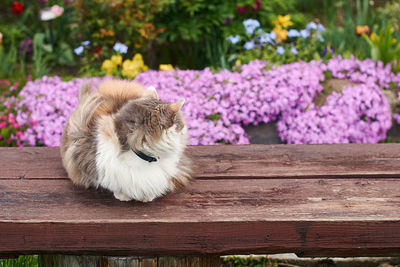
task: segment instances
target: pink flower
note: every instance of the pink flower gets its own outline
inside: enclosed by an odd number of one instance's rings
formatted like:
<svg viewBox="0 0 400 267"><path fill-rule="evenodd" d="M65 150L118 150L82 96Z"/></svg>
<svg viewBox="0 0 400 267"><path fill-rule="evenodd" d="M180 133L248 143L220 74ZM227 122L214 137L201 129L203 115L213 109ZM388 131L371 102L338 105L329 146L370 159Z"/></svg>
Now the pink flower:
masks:
<svg viewBox="0 0 400 267"><path fill-rule="evenodd" d="M254 2L254 6L251 6L251 10L255 12L261 10L262 2L261 4L260 0L255 0Z"/></svg>
<svg viewBox="0 0 400 267"><path fill-rule="evenodd" d="M236 8L237 12L241 14L246 13L247 9L247 7L245 6L237 6Z"/></svg>
<svg viewBox="0 0 400 267"><path fill-rule="evenodd" d="M19 138L22 138L24 136L23 132L19 131L17 131L16 134Z"/></svg>
<svg viewBox="0 0 400 267"><path fill-rule="evenodd" d="M0 128L4 128L8 125L7 124L6 122L0 122Z"/></svg>
<svg viewBox="0 0 400 267"><path fill-rule="evenodd" d="M64 8L61 7L57 5L55 5L51 7L51 12L57 17L61 16L63 14Z"/></svg>

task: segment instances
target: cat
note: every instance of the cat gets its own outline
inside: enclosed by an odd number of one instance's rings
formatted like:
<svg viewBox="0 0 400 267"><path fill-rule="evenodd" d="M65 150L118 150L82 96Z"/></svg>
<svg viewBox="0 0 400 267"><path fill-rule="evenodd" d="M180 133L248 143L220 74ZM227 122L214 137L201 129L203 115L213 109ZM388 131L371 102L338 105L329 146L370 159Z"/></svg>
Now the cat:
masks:
<svg viewBox="0 0 400 267"><path fill-rule="evenodd" d="M143 202L148 202L167 193L185 185L190 181L192 172L190 159L186 156L185 151L188 136L184 118L181 109L184 99L173 103L167 103L160 100L154 87L145 88L139 84L131 81L115 80L109 80L99 85L97 90L93 91L91 84L85 84L81 87L78 98L79 103L68 119L62 135L60 150L63 165L73 183L87 188L91 186L105 188L114 193L114 197L122 201L136 200Z"/></svg>

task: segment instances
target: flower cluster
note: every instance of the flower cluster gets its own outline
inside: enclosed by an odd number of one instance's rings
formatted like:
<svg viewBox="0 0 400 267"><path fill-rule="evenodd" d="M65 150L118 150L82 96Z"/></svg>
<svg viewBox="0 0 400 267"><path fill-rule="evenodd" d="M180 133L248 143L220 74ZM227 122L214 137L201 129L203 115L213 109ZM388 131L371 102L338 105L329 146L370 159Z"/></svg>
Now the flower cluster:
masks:
<svg viewBox="0 0 400 267"><path fill-rule="evenodd" d="M265 123L277 121L277 127L282 140L291 143L322 143L377 142L385 138L387 130L391 127L391 115L388 102L381 91L380 87L386 88L391 83L400 79L391 73L389 68L380 64L375 65L370 60L360 61L353 59L334 58L325 64L319 61L299 62L275 67L267 71L265 61L253 61L248 64L240 66L240 71L236 72L224 70L214 74L209 68L200 71L192 70L158 71L150 70L139 74L135 80L146 86L155 86L161 99L172 102L185 97L186 101L182 109L186 118L190 136L189 143L193 145L206 145L220 143L245 144L249 142L242 125ZM35 140L48 146L56 146L60 144L61 133L67 118L76 105L79 87L85 79L77 79L64 83L57 77L45 77L33 82L29 82L21 92L24 99L19 105L26 107L27 112L19 112L17 118L18 123L25 123L34 120L38 124L25 132L25 137L32 144ZM322 83L328 71L335 78L345 79L354 82L353 86L345 86L341 92L336 92L328 96L325 106L319 107L313 103L315 97L324 89ZM101 78L92 78L94 84L100 83Z"/></svg>
<svg viewBox="0 0 400 267"><path fill-rule="evenodd" d="M315 52L323 42L322 34L325 30L324 25L313 22L308 23L306 27L300 30L287 28L293 24L290 19L290 15L283 16L279 15L273 22L275 26L271 32L265 32L258 21L254 19L247 19L242 22L246 33L245 35L232 35L227 37L227 41L234 45L232 47L240 52L236 56L234 53L233 57L237 57L240 61L248 62L254 59L264 59L273 63L288 63L300 60L304 60L309 61L313 59L319 59L319 57L316 58Z"/></svg>
<svg viewBox="0 0 400 267"><path fill-rule="evenodd" d="M297 109L293 111L285 112L277 124L278 131L282 140L291 143L299 144L350 143L375 143L386 138L386 131L392 127L391 120L390 108L386 98L379 88L375 85L360 84L355 86L347 86L342 89L342 93L335 92L327 98L326 104L321 107L315 106L312 102L306 110Z"/></svg>
<svg viewBox="0 0 400 267"><path fill-rule="evenodd" d="M248 9L254 12L261 10L262 6L262 4L260 0L254 0L254 1L253 5L249 6L237 6L236 9L239 14L243 14L247 12Z"/></svg>
<svg viewBox="0 0 400 267"><path fill-rule="evenodd" d="M58 77L48 77L44 76L34 81L29 81L19 95L22 99L18 104L19 109L17 113L16 120L20 125L33 125L24 132L22 140L33 146L37 143L49 146L59 146L63 129L68 117L78 104L78 93L82 83L89 81L95 86L108 77L102 78L82 78L64 82Z"/></svg>
<svg viewBox="0 0 400 267"><path fill-rule="evenodd" d="M101 69L106 71L107 75L117 75L120 70L119 67L121 67L121 75L130 79L134 78L141 72L148 70L148 66L144 64L143 58L141 54L135 54L132 60L128 59L122 61L123 59L121 55L113 55L110 59L106 59L102 64Z"/></svg>
<svg viewBox="0 0 400 267"><path fill-rule="evenodd" d="M40 9L40 14L39 16L42 21L47 21L56 19L56 18L61 16L64 12L64 8L60 6L56 5L53 5L53 6L49 8L45 8L41 10Z"/></svg>
<svg viewBox="0 0 400 267"><path fill-rule="evenodd" d="M0 146L20 146L18 147L24 146L24 130L29 126L27 125L18 123L15 116L16 110L16 106L17 102L14 96L6 99L4 97L0 97L0 99L3 104L0 105ZM10 89L12 89L12 85Z"/></svg>

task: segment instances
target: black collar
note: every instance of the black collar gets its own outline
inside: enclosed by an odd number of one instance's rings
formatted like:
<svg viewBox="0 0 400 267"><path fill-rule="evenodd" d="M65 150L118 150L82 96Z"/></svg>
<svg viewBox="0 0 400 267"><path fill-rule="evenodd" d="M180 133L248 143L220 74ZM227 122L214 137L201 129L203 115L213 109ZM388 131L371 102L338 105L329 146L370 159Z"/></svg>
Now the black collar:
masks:
<svg viewBox="0 0 400 267"><path fill-rule="evenodd" d="M140 151L139 152L132 150L135 154L143 160L144 160L150 163L152 162L156 162L157 160L157 158L149 156Z"/></svg>

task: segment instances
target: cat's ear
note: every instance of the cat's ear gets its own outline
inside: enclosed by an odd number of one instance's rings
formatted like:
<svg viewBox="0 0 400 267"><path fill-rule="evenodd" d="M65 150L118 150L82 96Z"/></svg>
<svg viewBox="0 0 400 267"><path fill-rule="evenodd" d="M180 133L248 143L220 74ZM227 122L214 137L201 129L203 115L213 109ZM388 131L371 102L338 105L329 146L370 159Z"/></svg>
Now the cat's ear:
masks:
<svg viewBox="0 0 400 267"><path fill-rule="evenodd" d="M185 101L184 99L181 99L176 102L169 105L170 109L176 114L180 111Z"/></svg>
<svg viewBox="0 0 400 267"><path fill-rule="evenodd" d="M154 86L149 86L151 87L148 87L146 91L143 93L143 97L151 97L157 99L159 99L158 94Z"/></svg>

